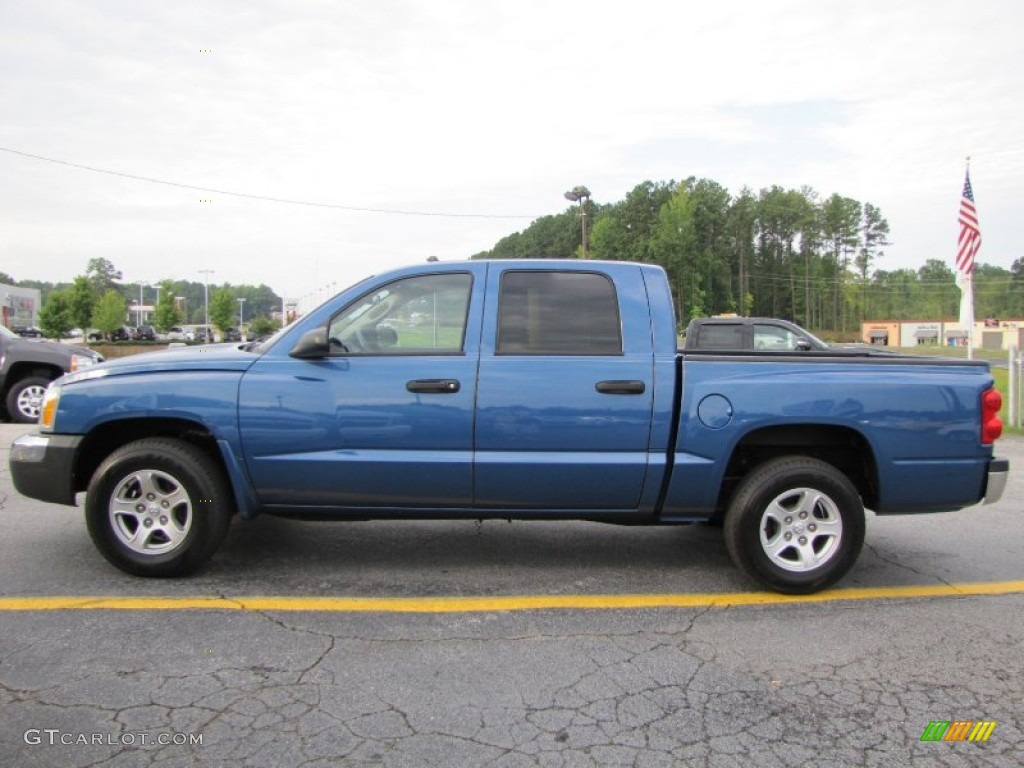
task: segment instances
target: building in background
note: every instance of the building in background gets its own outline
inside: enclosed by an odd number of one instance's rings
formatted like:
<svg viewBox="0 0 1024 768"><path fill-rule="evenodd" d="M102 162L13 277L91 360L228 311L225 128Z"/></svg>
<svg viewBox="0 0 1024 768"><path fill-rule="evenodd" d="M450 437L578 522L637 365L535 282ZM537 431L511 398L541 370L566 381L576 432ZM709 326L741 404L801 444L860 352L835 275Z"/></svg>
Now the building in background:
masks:
<svg viewBox="0 0 1024 768"><path fill-rule="evenodd" d="M862 325L862 339L865 343L878 346L898 346L900 335L899 323L879 321L877 322L867 322Z"/></svg>
<svg viewBox="0 0 1024 768"><path fill-rule="evenodd" d="M16 326L38 326L39 312L41 305L41 291L33 288L26 288L0 284L0 311L2 311L2 324L7 327Z"/></svg>
<svg viewBox="0 0 1024 768"><path fill-rule="evenodd" d="M1004 320L990 318L974 323L971 329L963 328L957 321L866 321L862 323L861 338L864 343L892 347L913 347L926 346L967 347L969 332L975 349L1008 350L1012 347L1024 350L1024 319Z"/></svg>

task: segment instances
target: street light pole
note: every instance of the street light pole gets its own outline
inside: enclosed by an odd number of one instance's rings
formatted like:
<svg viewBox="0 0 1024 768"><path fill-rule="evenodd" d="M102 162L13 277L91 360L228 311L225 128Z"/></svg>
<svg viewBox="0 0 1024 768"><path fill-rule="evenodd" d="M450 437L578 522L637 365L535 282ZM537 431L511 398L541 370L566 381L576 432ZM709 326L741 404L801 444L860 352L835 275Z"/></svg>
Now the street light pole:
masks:
<svg viewBox="0 0 1024 768"><path fill-rule="evenodd" d="M579 202L582 233L582 259L587 259L588 244L587 239L587 216L585 206L585 201L590 199L591 193L587 187L580 185L564 193L564 197L569 200L575 202Z"/></svg>
<svg viewBox="0 0 1024 768"><path fill-rule="evenodd" d="M139 287L139 301L137 309L137 328L142 325L142 306L144 301L143 292L144 287L148 287L150 285L140 282Z"/></svg>
<svg viewBox="0 0 1024 768"><path fill-rule="evenodd" d="M208 290L209 276L213 274L214 270L205 269L207 270L199 270L199 273L204 275L204 315L205 319L204 336L204 342L209 342L209 299Z"/></svg>
<svg viewBox="0 0 1024 768"><path fill-rule="evenodd" d="M239 304L239 332L241 335L244 322L244 304L247 298L241 297L236 299Z"/></svg>

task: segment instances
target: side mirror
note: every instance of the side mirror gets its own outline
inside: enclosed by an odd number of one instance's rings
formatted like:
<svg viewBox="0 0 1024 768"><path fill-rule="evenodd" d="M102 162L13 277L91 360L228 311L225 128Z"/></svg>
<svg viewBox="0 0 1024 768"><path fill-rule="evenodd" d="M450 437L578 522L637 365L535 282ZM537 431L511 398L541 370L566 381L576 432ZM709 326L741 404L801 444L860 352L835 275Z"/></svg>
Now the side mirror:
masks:
<svg viewBox="0 0 1024 768"><path fill-rule="evenodd" d="M803 351L810 351L812 347L811 343L806 339L801 338L796 340L795 345L796 350Z"/></svg>
<svg viewBox="0 0 1024 768"><path fill-rule="evenodd" d="M327 357L329 353L329 347L325 328L321 327L312 329L304 333L288 354L292 357L302 359L319 359Z"/></svg>

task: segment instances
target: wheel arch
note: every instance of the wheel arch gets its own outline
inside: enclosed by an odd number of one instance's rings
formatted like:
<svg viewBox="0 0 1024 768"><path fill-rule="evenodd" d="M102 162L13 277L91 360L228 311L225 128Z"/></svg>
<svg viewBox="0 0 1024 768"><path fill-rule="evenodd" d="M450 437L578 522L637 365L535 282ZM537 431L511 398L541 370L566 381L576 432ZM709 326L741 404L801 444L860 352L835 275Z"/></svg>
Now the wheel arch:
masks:
<svg viewBox="0 0 1024 768"><path fill-rule="evenodd" d="M721 516L729 504L740 481L753 470L771 459L787 456L805 456L818 459L831 465L848 477L862 498L865 507L872 508L879 498L879 484L876 454L870 442L860 431L845 426L822 424L791 424L761 427L747 434L734 446L727 463L716 508L716 517Z"/></svg>
<svg viewBox="0 0 1024 768"><path fill-rule="evenodd" d="M0 400L4 400L12 387L24 378L36 376L52 381L64 375L65 371L60 366L44 363L24 361L13 363L3 379L3 385L0 394Z"/></svg>
<svg viewBox="0 0 1024 768"><path fill-rule="evenodd" d="M108 456L120 447L140 439L161 437L181 440L197 447L212 459L226 476L230 476L215 437L207 427L199 422L178 418L144 418L115 420L102 423L93 428L82 441L76 453L74 468L74 492L84 491L96 470Z"/></svg>

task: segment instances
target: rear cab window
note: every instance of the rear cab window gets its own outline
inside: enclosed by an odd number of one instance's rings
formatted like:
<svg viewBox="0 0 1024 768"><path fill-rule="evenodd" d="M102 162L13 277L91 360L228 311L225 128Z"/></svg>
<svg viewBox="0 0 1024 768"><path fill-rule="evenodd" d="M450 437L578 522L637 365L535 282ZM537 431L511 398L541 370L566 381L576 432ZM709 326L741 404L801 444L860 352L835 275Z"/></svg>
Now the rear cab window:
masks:
<svg viewBox="0 0 1024 768"><path fill-rule="evenodd" d="M745 326L740 323L717 323L700 326L697 330L696 348L701 349L726 350L742 350L747 346L744 342L745 332Z"/></svg>

